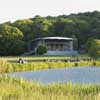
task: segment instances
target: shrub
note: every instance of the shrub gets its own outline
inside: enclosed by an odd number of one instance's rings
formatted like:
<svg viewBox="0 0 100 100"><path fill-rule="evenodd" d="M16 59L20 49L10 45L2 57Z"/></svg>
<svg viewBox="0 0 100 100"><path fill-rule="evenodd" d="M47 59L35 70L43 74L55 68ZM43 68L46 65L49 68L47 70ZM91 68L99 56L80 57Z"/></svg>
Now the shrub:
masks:
<svg viewBox="0 0 100 100"><path fill-rule="evenodd" d="M37 49L36 52L38 55L42 55L47 52L47 48L44 46L40 45Z"/></svg>

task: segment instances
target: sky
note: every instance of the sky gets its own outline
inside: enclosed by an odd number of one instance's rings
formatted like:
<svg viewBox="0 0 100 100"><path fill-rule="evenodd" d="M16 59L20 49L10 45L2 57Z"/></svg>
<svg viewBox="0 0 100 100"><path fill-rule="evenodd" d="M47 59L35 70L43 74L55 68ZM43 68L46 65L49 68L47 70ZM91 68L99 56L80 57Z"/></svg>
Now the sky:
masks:
<svg viewBox="0 0 100 100"><path fill-rule="evenodd" d="M64 15L62 14L68 15L72 13L86 12L89 11L96 11L94 10L100 11L100 0L0 0L0 23L7 22L5 21L10 21L12 22L16 20L21 19L31 18L37 15L44 16L49 16L47 15L53 16Z"/></svg>

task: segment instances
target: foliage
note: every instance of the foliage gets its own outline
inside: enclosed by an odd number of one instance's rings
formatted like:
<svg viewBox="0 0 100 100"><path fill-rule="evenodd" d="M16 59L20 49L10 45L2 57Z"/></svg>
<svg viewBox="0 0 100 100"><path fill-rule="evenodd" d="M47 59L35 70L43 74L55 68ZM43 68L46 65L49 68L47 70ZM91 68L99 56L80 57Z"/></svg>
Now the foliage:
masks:
<svg viewBox="0 0 100 100"><path fill-rule="evenodd" d="M34 39L34 33L32 31L32 27L33 21L29 19L25 19L23 20L18 20L12 24L15 28L16 27L22 31L24 36L24 40L28 42L29 41L33 39Z"/></svg>
<svg viewBox="0 0 100 100"><path fill-rule="evenodd" d="M47 48L44 46L40 45L40 47L39 45L36 51L36 52L38 55L42 55L47 52Z"/></svg>
<svg viewBox="0 0 100 100"><path fill-rule="evenodd" d="M48 34L49 32L49 28L52 24L50 21L43 17L37 16L36 16L32 19L33 21L34 22L32 27L33 29L33 33L35 34L35 38L40 37L44 37L50 35Z"/></svg>
<svg viewBox="0 0 100 100"><path fill-rule="evenodd" d="M96 58L100 57L100 40L94 39L92 39L88 41L87 46L89 55Z"/></svg>
<svg viewBox="0 0 100 100"><path fill-rule="evenodd" d="M0 25L0 55L16 55L21 53L24 52L24 44L25 46L23 39L22 41L23 37L23 34L18 28L14 27L4 24L5 25Z"/></svg>

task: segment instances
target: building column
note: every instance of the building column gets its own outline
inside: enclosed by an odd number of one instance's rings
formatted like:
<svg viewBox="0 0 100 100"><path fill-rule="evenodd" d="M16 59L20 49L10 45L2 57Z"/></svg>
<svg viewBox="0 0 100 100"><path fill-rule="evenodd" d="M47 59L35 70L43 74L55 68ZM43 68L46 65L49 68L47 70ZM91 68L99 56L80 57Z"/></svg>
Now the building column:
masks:
<svg viewBox="0 0 100 100"><path fill-rule="evenodd" d="M73 41L70 41L70 50L73 50Z"/></svg>
<svg viewBox="0 0 100 100"><path fill-rule="evenodd" d="M50 52L52 49L52 45L50 43L50 50L49 48Z"/></svg>

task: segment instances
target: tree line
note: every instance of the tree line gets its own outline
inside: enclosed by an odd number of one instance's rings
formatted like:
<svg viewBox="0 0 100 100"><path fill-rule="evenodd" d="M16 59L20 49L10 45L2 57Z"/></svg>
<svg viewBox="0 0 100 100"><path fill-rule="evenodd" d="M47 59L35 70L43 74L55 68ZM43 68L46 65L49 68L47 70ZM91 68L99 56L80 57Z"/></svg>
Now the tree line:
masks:
<svg viewBox="0 0 100 100"><path fill-rule="evenodd" d="M28 47L31 41L35 39L36 38L40 37L55 36L60 36L67 37L76 38L78 42L78 48L76 49L80 50L82 49L86 51L87 51L86 45L88 40L92 37L92 38L96 39L100 39L100 12L96 11L92 12L88 12L75 14L66 15L52 16L42 17L38 15L32 18L26 19L18 20L12 23L11 22L7 22L0 24L0 55L4 56L13 55L19 55L23 53L28 51Z"/></svg>

